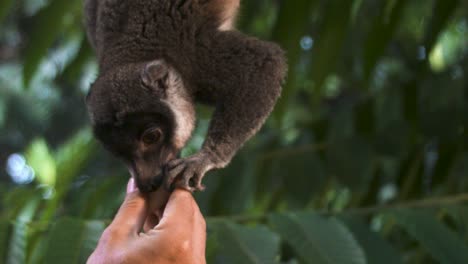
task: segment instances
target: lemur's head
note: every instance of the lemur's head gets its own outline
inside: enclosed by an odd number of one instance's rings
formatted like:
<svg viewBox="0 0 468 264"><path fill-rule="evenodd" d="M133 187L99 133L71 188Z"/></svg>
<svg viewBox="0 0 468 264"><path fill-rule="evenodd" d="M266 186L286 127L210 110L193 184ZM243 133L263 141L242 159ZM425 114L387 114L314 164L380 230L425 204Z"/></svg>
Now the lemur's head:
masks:
<svg viewBox="0 0 468 264"><path fill-rule="evenodd" d="M126 163L140 190L146 192L152 191L159 187L163 179L162 171L165 164L178 156L180 152L190 137L194 127L195 119L194 103L184 84L180 74L163 60L150 61L152 62L121 66L111 70L100 76L92 86L86 100L88 110L95 135L104 147L121 159Z"/></svg>

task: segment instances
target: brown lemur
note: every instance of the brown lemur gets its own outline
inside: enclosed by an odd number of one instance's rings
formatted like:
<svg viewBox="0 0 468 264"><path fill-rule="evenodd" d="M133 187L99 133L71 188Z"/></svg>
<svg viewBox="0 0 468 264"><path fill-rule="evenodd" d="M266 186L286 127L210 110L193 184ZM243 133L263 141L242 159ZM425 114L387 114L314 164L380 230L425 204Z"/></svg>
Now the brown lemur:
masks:
<svg viewBox="0 0 468 264"><path fill-rule="evenodd" d="M241 0L85 0L85 20L89 40L97 55L101 72L87 95L86 101L94 133L105 147L126 163L140 190L144 192L153 191L163 184L167 188L181 187L193 191L203 189L202 180L206 172L226 166L241 146L258 131L273 108L280 94L287 67L284 53L278 45L247 36L235 30L233 25ZM190 138L195 125L195 102L211 105L215 108L205 141L200 151L192 156L180 158L179 153Z"/></svg>

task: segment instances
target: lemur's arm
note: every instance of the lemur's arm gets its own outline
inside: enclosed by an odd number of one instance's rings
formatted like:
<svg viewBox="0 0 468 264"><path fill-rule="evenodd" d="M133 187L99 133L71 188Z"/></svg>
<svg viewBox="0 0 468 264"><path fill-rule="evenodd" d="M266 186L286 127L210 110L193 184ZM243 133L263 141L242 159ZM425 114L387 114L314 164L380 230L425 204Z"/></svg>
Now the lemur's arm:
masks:
<svg viewBox="0 0 468 264"><path fill-rule="evenodd" d="M256 133L272 110L281 91L281 87L286 71L286 63L283 51L275 44L248 37L237 31L221 32L211 40L213 44L207 49L197 55L205 57L196 60L206 64L198 66L199 70L196 75L202 90L204 86L212 88L217 99L216 109L213 116L203 150L211 152L224 162L228 162L243 143Z"/></svg>
<svg viewBox="0 0 468 264"><path fill-rule="evenodd" d="M184 187L191 186L195 189L202 189L201 180L207 171L214 168L222 168L227 164L242 145L247 140L258 131L272 110L281 90L281 85L284 79L287 67L283 51L275 44L248 37L237 31L223 31L214 33L218 35L205 38L201 35L197 54L193 64L195 82L201 94L206 93L212 96L216 103L216 107L205 142L200 152L191 157L172 161L168 167L169 183L180 174L185 182L177 183Z"/></svg>

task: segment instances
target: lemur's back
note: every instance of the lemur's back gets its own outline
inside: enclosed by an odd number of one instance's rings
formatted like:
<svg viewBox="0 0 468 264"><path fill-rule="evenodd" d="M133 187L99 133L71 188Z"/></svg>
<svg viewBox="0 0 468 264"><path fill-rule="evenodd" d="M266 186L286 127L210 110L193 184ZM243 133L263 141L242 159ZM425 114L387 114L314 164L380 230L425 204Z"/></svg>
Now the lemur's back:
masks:
<svg viewBox="0 0 468 264"><path fill-rule="evenodd" d="M85 19L88 37L98 56L107 51L111 48L109 43L115 44L119 38L125 38L125 43L134 38L135 44L143 43L154 47L169 48L174 48L183 43L185 39L194 37L202 28L205 33L210 27L214 30L231 30L239 4L239 0L85 0Z"/></svg>

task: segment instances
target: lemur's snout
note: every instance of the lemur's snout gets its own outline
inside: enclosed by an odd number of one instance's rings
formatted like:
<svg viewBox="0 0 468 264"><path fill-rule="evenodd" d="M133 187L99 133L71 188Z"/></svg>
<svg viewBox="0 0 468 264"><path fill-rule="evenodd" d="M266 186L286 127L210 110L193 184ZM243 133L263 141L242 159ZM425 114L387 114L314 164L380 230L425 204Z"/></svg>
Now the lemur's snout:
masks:
<svg viewBox="0 0 468 264"><path fill-rule="evenodd" d="M147 193L155 191L162 185L163 181L163 174L160 172L159 174L155 174L154 176L143 178L136 176L135 179L136 184L139 190L144 193Z"/></svg>

